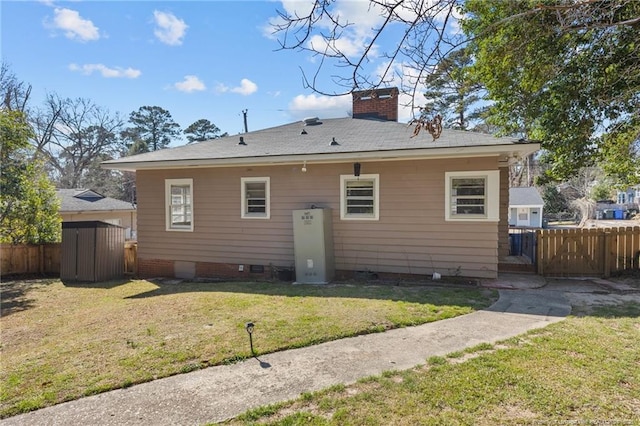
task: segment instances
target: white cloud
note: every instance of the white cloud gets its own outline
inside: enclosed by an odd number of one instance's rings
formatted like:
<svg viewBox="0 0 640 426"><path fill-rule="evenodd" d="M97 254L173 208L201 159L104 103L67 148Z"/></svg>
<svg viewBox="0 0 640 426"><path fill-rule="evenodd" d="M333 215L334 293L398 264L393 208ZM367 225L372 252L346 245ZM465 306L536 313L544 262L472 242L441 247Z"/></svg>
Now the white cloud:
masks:
<svg viewBox="0 0 640 426"><path fill-rule="evenodd" d="M234 87L229 87L223 84L218 84L215 90L222 93L229 92L236 93L247 96L254 93L258 90L258 86L253 82L245 78L240 81L240 86Z"/></svg>
<svg viewBox="0 0 640 426"><path fill-rule="evenodd" d="M453 35L462 35L462 30L460 24L461 21L465 16L460 7L456 5L443 4L441 8L436 9L436 13L434 17L435 21L439 23L443 28L446 20L446 33Z"/></svg>
<svg viewBox="0 0 640 426"><path fill-rule="evenodd" d="M307 117L316 116L320 118L327 118L346 117L352 108L352 95L346 95L333 97L325 96L318 96L314 94L308 95L297 95L289 104L289 112L293 120L303 119Z"/></svg>
<svg viewBox="0 0 640 426"><path fill-rule="evenodd" d="M300 17L308 15L311 11L314 4L314 1L286 0L281 0L281 9L286 15L294 17ZM267 24L263 26L262 30L263 36L264 36L270 39L276 39L280 36L274 33L274 28L285 24L284 20L279 14L270 18L269 17Z"/></svg>
<svg viewBox="0 0 640 426"><path fill-rule="evenodd" d="M352 33L358 38L363 37L370 37L373 33L373 29L383 23L384 19L382 13L384 9L372 2L366 1L338 0L336 2L334 14L338 16L343 25L347 23L352 24L349 28Z"/></svg>
<svg viewBox="0 0 640 426"><path fill-rule="evenodd" d="M129 67L125 69L120 67L111 68L101 64L90 64L78 65L73 63L68 66L71 71L76 71L86 75L90 75L94 72L99 72L104 78L128 78L133 79L138 78L142 74L140 70L134 69Z"/></svg>
<svg viewBox="0 0 640 426"><path fill-rule="evenodd" d="M358 71L361 75L372 77L369 72L389 55L393 54L402 37L405 26L400 21L411 22L418 18L416 8L419 4L421 14L432 17L433 25L443 27L446 21L446 30L449 35L455 36L460 32L459 21L462 15L455 2L436 0L422 0L418 2L398 2L394 0L382 0L375 2L364 0L336 0L326 3L327 16L313 16L313 32L305 41L304 48L317 52L326 52L327 55L306 55L306 60L317 64L320 60L324 61L323 65L311 73L318 71L318 76L324 77L333 72L332 65L342 66L346 62L340 59L340 54L351 60L357 60L365 53L363 49L371 44L378 28L385 24L384 20L389 12L384 5L393 5L394 19L386 27L366 53L366 57ZM284 14L293 18L297 17L301 19L308 15L315 1L309 0L280 0L280 8ZM321 34L330 34L336 23L328 19L330 14L341 26L338 38L326 41ZM290 28L287 41L291 43L296 41L295 30L301 31L298 35L305 33L306 28L301 24ZM349 79L352 67L346 67L344 72L336 71L339 78ZM279 15L269 21L271 25L286 24ZM396 58L397 63L411 59L404 56L402 49ZM275 34L281 42L285 40L284 33ZM323 8L317 7L316 12L321 12ZM265 32L268 37L274 36ZM318 87L324 84L319 82ZM425 49L432 47L427 45Z"/></svg>
<svg viewBox="0 0 640 426"><path fill-rule="evenodd" d="M295 0L281 0L283 10L290 15L295 16L304 16L308 15L311 11L315 1L309 0L305 1Z"/></svg>
<svg viewBox="0 0 640 426"><path fill-rule="evenodd" d="M55 8L53 22L50 26L63 31L66 37L73 40L86 41L98 40L100 37L99 29L94 25L92 21L82 18L78 12L74 10L63 8Z"/></svg>
<svg viewBox="0 0 640 426"><path fill-rule="evenodd" d="M334 0L329 8L329 12L333 17L338 19L341 24L350 24L347 30L349 32L364 34L369 34L373 31L371 29L383 21L381 14L382 8L377 5L365 0ZM304 1L298 0L281 0L282 9L288 16L295 17L303 17L310 14L315 2L311 0ZM333 27L333 23L325 17L314 24L320 28L327 29ZM272 23L284 22L280 16L271 19Z"/></svg>
<svg viewBox="0 0 640 426"><path fill-rule="evenodd" d="M316 51L325 52L326 50L330 56L338 52L348 57L354 57L362 53L365 40L362 38L355 38L349 35L344 35L337 39L329 40L329 44L321 35L313 35L308 43L308 47ZM368 57L377 56L378 49L376 45L373 45L371 50L368 53Z"/></svg>
<svg viewBox="0 0 640 426"><path fill-rule="evenodd" d="M174 87L180 91L190 93L190 92L206 90L206 86L197 76L193 75L186 75L183 81L175 83Z"/></svg>
<svg viewBox="0 0 640 426"><path fill-rule="evenodd" d="M168 45L181 45L188 26L183 20L170 13L161 12L156 10L154 13L154 19L157 27L154 31L154 35L162 42Z"/></svg>
<svg viewBox="0 0 640 426"><path fill-rule="evenodd" d="M312 95L297 95L289 104L288 111L292 120L301 120L308 117L333 118L347 117L348 113L352 113L352 95L334 96L336 97ZM412 99L410 95L401 92L398 101L399 105L398 112L398 122L405 123L414 118L411 107ZM425 101L423 94L425 86L419 85L415 100L416 105L424 105ZM384 87L396 87L400 88L402 85L400 79L396 79ZM397 66L401 68L402 64Z"/></svg>
<svg viewBox="0 0 640 426"><path fill-rule="evenodd" d="M314 16L314 33L305 44L307 48L321 52L326 51L330 54L338 52L348 57L356 57L362 54L365 46L369 44L374 34L373 28L379 27L384 19L381 13L383 9L378 5L368 1L360 0L334 0L328 10L332 17L338 20L342 27L340 37L336 40L331 40L329 45L319 33L333 29L334 23L326 16L321 17ZM307 16L311 12L314 2L310 1L290 0L281 0L281 8L285 14L294 18ZM286 24L280 15L270 18L268 25L263 28L263 36L271 39L278 38L283 39L283 33L273 34L275 26ZM368 58L378 57L379 49L375 44L367 54ZM290 37L296 29L306 29L298 27L292 27ZM312 56L308 60L315 61L318 57Z"/></svg>
<svg viewBox="0 0 640 426"><path fill-rule="evenodd" d="M406 91L401 90L399 96L398 122L407 122L419 115L418 107L425 105L427 101L424 96L426 89L423 78L420 78L418 71L413 67L409 66L405 63L394 63L388 73L386 78L388 82L385 86L390 87L406 88ZM379 65L373 74L379 76L385 71L389 63L386 62ZM415 95L413 98L408 92L415 85Z"/></svg>

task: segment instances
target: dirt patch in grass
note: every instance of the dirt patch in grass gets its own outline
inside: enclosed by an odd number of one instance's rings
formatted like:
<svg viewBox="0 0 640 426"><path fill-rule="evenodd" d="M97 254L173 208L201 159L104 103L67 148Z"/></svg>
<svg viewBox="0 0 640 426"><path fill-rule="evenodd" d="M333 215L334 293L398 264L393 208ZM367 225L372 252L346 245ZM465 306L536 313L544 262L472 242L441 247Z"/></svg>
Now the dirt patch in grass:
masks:
<svg viewBox="0 0 640 426"><path fill-rule="evenodd" d="M584 316L593 315L597 312L601 315L606 314L608 308L612 309L612 312L620 312L619 306L626 306L626 309L633 310L635 306L640 307L640 292L635 293L624 294L606 293L566 293L572 306L572 315L579 316Z"/></svg>
<svg viewBox="0 0 640 426"><path fill-rule="evenodd" d="M82 285L65 285L56 280L2 282L0 287L2 304L0 357L2 361L0 400L0 416L4 417L92 394L223 363L234 362L251 356L244 323L255 322L254 347L258 354L314 344L339 338L430 322L465 314L488 306L498 297L495 292L474 288L433 288L425 286L373 286L351 285L310 286L275 283L210 283L127 281Z"/></svg>

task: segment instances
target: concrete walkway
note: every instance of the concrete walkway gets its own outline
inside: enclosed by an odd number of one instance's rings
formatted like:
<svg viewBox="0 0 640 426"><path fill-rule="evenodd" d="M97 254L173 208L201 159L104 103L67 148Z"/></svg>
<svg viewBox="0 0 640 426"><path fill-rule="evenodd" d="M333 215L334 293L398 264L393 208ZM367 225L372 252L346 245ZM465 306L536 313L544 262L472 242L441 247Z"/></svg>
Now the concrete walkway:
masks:
<svg viewBox="0 0 640 426"><path fill-rule="evenodd" d="M361 378L392 370L404 370L423 364L431 356L443 355L485 342L493 343L561 320L570 313L571 308L563 292L542 289L542 285L529 281L510 291L498 282L495 286L501 288L499 300L489 309L463 316L424 325L334 341L310 347L274 353L231 365L217 366L76 400L0 421L1 426L16 425L199 425L228 419L255 407L295 398L304 392L316 391L337 384L350 384Z"/></svg>

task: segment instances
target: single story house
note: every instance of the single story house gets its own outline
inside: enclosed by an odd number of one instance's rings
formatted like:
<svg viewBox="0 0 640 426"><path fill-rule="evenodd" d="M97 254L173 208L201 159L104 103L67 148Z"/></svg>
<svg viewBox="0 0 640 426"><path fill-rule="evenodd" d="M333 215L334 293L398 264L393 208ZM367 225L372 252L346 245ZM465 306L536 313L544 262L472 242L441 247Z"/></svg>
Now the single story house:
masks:
<svg viewBox="0 0 640 426"><path fill-rule="evenodd" d="M131 203L108 197L90 189L57 189L57 195L61 202L60 213L63 222L96 221L100 221L110 223L125 228L125 235L127 239L135 239L137 230L137 208Z"/></svg>
<svg viewBox="0 0 640 426"><path fill-rule="evenodd" d="M509 226L523 227L542 228L543 224L543 212L544 202L537 188L533 187L513 187L509 189Z"/></svg>
<svg viewBox="0 0 640 426"><path fill-rule="evenodd" d="M620 206L619 209L622 210L622 215L624 219L632 217L640 211L640 185L635 185L637 186L630 187L623 191L618 190L616 196L617 204ZM603 213L602 217L606 216ZM614 216L616 214L614 210ZM620 213L617 214L620 216Z"/></svg>
<svg viewBox="0 0 640 426"><path fill-rule="evenodd" d="M328 243L328 255L333 263L331 275L340 280L372 272L380 278L438 274L496 278L500 256L508 256L508 166L512 160L539 150L539 144L477 133L445 129L435 141L426 130L413 137L415 127L398 123L398 88L389 88L354 92L352 118L322 119L315 118L233 136L107 161L102 167L136 172L138 216L138 275L143 276L273 278L275 270L297 266L293 212L309 209L300 217L311 220L314 208L324 208L330 218L330 239L318 240L318 245ZM307 259L307 268L315 268L313 259Z"/></svg>

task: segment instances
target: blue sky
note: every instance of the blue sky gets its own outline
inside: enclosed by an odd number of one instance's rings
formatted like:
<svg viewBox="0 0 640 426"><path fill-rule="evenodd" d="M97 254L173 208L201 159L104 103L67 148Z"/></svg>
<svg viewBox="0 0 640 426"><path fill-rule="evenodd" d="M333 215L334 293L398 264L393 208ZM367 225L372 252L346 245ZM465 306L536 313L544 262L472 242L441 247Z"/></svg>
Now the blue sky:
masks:
<svg viewBox="0 0 640 426"><path fill-rule="evenodd" d="M0 6L2 59L18 79L32 85L32 106L38 106L43 102L47 93L57 93L60 97L88 98L98 105L125 116L144 105L159 106L169 111L174 119L183 128L204 117L232 136L244 131L242 110L247 110L249 131L285 124L311 116L326 118L347 116L351 108L351 97L323 97L303 88L301 69L314 70L317 59L306 53L280 49L269 25L277 16L277 10L303 10L309 1L50 1L2 1ZM380 16L368 9L368 1L338 0L334 6L356 24L341 42L356 55ZM400 121L410 119L410 111L400 111ZM371 69L385 64L381 60L372 62Z"/></svg>

